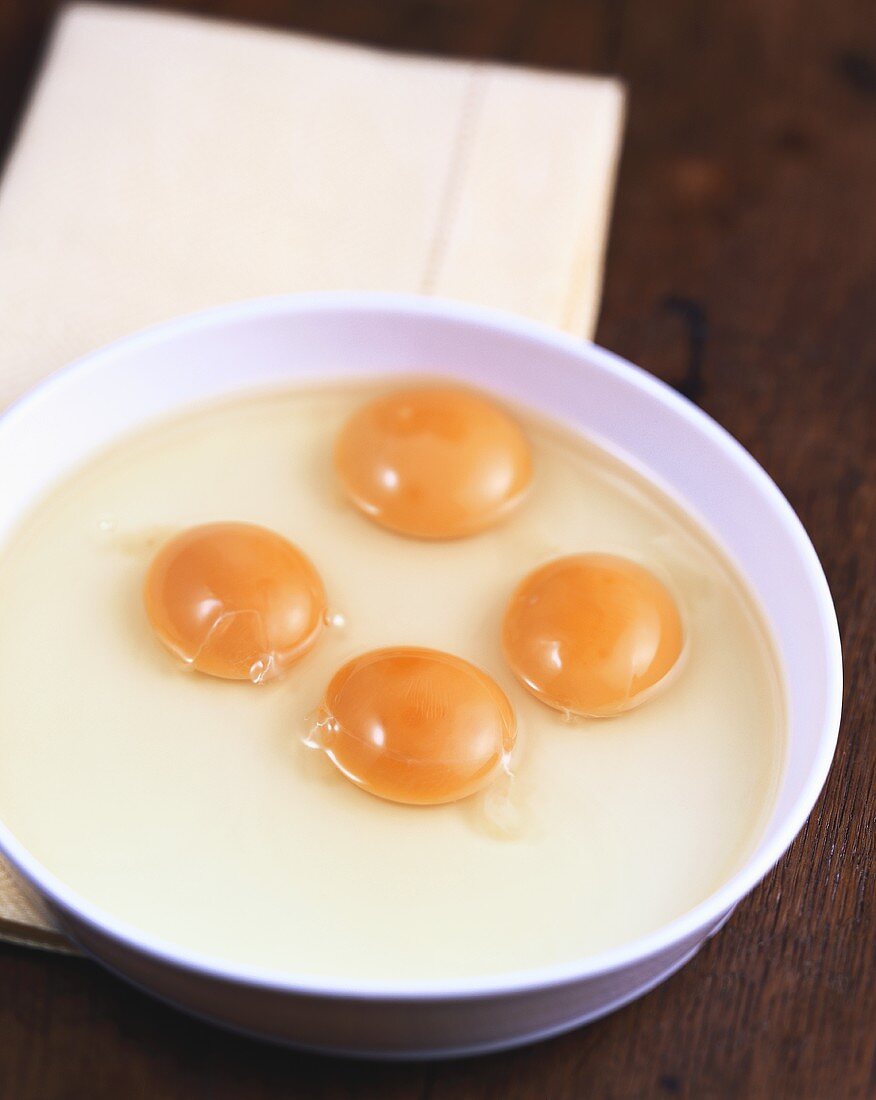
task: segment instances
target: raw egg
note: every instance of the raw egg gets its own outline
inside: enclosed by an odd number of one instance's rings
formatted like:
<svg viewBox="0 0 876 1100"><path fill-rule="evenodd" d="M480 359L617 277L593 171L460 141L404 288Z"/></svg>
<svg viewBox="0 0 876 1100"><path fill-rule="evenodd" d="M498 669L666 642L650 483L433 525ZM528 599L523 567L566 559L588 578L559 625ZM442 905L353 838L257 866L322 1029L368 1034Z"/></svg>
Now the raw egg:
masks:
<svg viewBox="0 0 876 1100"><path fill-rule="evenodd" d="M677 664L685 642L682 621L675 601L663 583L644 567L622 557L607 554L585 553L552 560L527 576L512 595L504 620L502 641L506 659L518 679L543 702L563 712L589 716L612 715L631 709L648 699Z"/></svg>
<svg viewBox="0 0 876 1100"><path fill-rule="evenodd" d="M390 801L412 804L438 804L462 799L488 784L506 760L516 740L516 722L512 707L503 691L485 672L459 657L429 648L395 647L368 652L344 665L328 683L312 743L323 749L341 771L363 789Z"/></svg>
<svg viewBox="0 0 876 1100"><path fill-rule="evenodd" d="M472 534L495 524L517 504L531 481L532 465L530 445L518 424L492 401L472 391L451 386L432 386L400 390L373 400L357 411L342 429L335 447L335 465L344 489L354 504L378 524L403 535L433 539L452 539Z"/></svg>
<svg viewBox="0 0 876 1100"><path fill-rule="evenodd" d="M241 522L220 522L189 528L166 542L154 557L145 580L144 599L146 612L153 629L165 646L188 666L217 677L261 683L280 674L312 647L324 624L326 605L323 583L311 562L298 548L270 529Z"/></svg>

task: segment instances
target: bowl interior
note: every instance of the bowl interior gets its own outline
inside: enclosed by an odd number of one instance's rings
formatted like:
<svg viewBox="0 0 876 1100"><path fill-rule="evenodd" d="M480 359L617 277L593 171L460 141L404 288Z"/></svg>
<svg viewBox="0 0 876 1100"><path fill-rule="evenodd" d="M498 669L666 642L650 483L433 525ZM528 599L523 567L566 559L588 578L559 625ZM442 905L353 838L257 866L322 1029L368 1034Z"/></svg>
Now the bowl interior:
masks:
<svg viewBox="0 0 876 1100"><path fill-rule="evenodd" d="M663 384L605 351L522 320L451 303L393 296L323 295L275 299L216 310L138 334L91 355L55 375L12 408L0 422L0 469L6 473L0 500L0 542L51 483L120 436L183 407L241 391L274 386L297 379L417 372L443 373L490 388L587 433L671 492L717 537L749 581L772 627L785 673L791 738L778 801L758 851L723 902L725 909L766 872L798 832L824 780L834 748L839 709L840 663L836 620L823 574L805 532L775 485L727 433Z"/></svg>

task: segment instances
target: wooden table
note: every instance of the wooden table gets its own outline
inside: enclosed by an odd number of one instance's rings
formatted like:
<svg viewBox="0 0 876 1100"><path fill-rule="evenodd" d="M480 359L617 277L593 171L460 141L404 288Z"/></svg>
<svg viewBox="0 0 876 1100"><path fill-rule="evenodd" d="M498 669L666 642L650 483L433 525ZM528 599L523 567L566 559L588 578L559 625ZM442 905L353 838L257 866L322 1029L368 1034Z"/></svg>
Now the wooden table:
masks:
<svg viewBox="0 0 876 1100"><path fill-rule="evenodd" d="M170 5L409 49L620 74L630 83L630 112L598 340L673 383L731 431L772 474L803 520L825 565L843 628L847 675L845 714L836 763L811 820L787 857L691 964L649 996L597 1024L530 1049L454 1064L374 1066L320 1059L261 1046L191 1021L123 985L88 961L0 947L0 1097L226 1098L280 1096L415 1098L745 1097L840 1098L874 1096L874 885L873 881L876 451L876 20L869 5L849 0L350 0L203 0ZM57 0L0 0L0 147L11 139Z"/></svg>

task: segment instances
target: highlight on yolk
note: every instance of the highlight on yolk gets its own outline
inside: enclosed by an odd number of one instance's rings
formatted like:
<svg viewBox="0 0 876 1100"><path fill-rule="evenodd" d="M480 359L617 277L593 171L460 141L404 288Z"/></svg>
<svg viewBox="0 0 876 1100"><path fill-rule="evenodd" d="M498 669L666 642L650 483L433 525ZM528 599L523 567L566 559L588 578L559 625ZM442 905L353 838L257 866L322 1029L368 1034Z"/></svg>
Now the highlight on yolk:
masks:
<svg viewBox="0 0 876 1100"><path fill-rule="evenodd" d="M608 716L632 709L649 698L678 662L684 646L684 632L678 608L667 588L648 570L625 558L608 554L584 553L553 560L528 575L514 592L505 615L502 640L505 657L518 679L543 702L561 711L587 716Z"/></svg>
<svg viewBox="0 0 876 1100"><path fill-rule="evenodd" d="M520 427L503 410L487 398L469 390L444 385L400 390L373 400L357 411L342 429L335 447L335 465L345 491L356 506L378 524L404 535L432 539L455 538L473 534L498 522L520 499L531 481L532 466L530 445Z"/></svg>
<svg viewBox="0 0 876 1100"><path fill-rule="evenodd" d="M261 682L279 675L312 647L324 623L326 603L322 581L309 559L295 546L270 529L248 523L222 522L192 527L172 538L159 549L148 571L144 591L145 610L158 639L188 666L220 678Z"/></svg>
<svg viewBox="0 0 876 1100"><path fill-rule="evenodd" d="M329 682L309 744L320 747L348 778L370 793L392 801L410 804L438 804L462 799L487 785L506 762L516 739L516 718L506 695L488 675L465 660L443 652L425 648L399 647L371 651L345 664Z"/></svg>

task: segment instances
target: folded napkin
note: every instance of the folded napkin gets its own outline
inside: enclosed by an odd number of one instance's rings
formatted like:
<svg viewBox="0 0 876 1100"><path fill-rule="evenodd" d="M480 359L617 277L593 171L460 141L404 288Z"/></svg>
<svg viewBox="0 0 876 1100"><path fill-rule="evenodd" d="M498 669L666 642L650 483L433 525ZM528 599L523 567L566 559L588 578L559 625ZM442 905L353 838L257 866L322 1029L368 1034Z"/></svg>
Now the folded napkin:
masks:
<svg viewBox="0 0 876 1100"><path fill-rule="evenodd" d="M0 188L0 407L56 367L118 336L169 317L216 304L270 293L326 289L402 290L444 295L513 310L588 337L594 329L623 113L623 92L618 82L487 64L412 57L212 21L88 4L64 11ZM0 864L0 934L56 947L61 941L45 911L22 893Z"/></svg>

